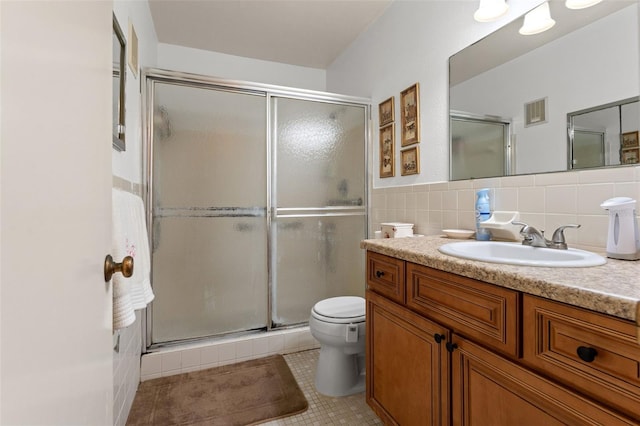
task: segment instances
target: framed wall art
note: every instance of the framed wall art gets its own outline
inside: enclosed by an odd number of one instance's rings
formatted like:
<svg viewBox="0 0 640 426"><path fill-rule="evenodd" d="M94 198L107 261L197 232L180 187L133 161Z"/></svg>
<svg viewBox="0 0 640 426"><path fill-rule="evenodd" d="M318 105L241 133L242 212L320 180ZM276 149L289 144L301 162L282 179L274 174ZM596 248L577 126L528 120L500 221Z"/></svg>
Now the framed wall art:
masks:
<svg viewBox="0 0 640 426"><path fill-rule="evenodd" d="M419 151L417 146L401 151L401 175L407 175L418 174L420 173L419 160Z"/></svg>
<svg viewBox="0 0 640 426"><path fill-rule="evenodd" d="M635 131L631 132L627 132L622 134L622 149L629 148L639 147L639 133L638 131Z"/></svg>
<svg viewBox="0 0 640 426"><path fill-rule="evenodd" d="M420 142L419 108L419 84L415 82L415 84L401 92L400 102L401 108L401 122L402 126L401 133L401 146L411 145Z"/></svg>
<svg viewBox="0 0 640 426"><path fill-rule="evenodd" d="M394 96L386 100L379 104L379 126L382 127L390 123L394 122Z"/></svg>
<svg viewBox="0 0 640 426"><path fill-rule="evenodd" d="M635 148L629 148L621 150L621 164L633 164L640 163L640 146Z"/></svg>
<svg viewBox="0 0 640 426"><path fill-rule="evenodd" d="M380 177L383 178L391 177L395 176L394 162L395 145L394 141L395 127L393 123L392 123L380 128Z"/></svg>
<svg viewBox="0 0 640 426"><path fill-rule="evenodd" d="M132 23L129 21L129 36L128 38L130 46L128 50L128 64L135 78L137 78L139 70L138 40L138 36Z"/></svg>

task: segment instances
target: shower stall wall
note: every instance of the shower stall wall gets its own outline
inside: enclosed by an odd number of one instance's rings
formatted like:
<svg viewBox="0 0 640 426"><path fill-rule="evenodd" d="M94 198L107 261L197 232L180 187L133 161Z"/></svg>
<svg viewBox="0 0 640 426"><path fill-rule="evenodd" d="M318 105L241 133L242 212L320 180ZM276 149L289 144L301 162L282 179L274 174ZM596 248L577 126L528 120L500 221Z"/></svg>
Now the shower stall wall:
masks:
<svg viewBox="0 0 640 426"><path fill-rule="evenodd" d="M370 108L368 100L316 92L220 80L196 75L147 69L145 90L148 206L152 245L152 279L156 298L147 312L147 346L256 330L265 330L307 323L312 305L327 297L364 294L364 256L358 245L367 230L367 194L366 165Z"/></svg>

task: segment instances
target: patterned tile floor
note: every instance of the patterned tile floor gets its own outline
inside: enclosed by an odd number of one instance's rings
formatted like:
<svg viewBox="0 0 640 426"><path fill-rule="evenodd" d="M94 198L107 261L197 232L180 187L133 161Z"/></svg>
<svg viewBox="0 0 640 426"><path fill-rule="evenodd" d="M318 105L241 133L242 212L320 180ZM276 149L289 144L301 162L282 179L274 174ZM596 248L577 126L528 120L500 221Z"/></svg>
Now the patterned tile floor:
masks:
<svg viewBox="0 0 640 426"><path fill-rule="evenodd" d="M319 394L315 389L314 385L316 365L320 350L317 349L283 355L306 398L310 406L304 413L261 424L266 426L293 425L315 426L326 425L346 425L350 426L361 425L381 425L382 423L365 402L365 392L359 394L338 398L329 397Z"/></svg>

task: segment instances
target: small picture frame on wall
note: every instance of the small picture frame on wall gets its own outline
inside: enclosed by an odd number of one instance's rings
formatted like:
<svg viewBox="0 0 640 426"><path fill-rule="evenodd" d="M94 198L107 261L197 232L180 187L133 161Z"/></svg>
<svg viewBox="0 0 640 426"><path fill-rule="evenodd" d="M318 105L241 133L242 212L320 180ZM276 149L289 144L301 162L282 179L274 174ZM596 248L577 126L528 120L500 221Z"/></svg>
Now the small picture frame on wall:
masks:
<svg viewBox="0 0 640 426"><path fill-rule="evenodd" d="M401 151L401 175L411 175L420 173L419 160L419 151L417 146Z"/></svg>
<svg viewBox="0 0 640 426"><path fill-rule="evenodd" d="M138 37L133 24L129 21L129 35L128 64L130 69L135 77L137 78L139 70L138 55Z"/></svg>
<svg viewBox="0 0 640 426"><path fill-rule="evenodd" d="M395 130L395 125L392 123L380 128L380 177L383 178L391 177L395 176L395 170L394 166L395 160L395 142L394 138Z"/></svg>
<svg viewBox="0 0 640 426"><path fill-rule="evenodd" d="M394 122L394 96L386 100L379 104L379 122L380 120L379 126L381 127L385 126L390 123Z"/></svg>
<svg viewBox="0 0 640 426"><path fill-rule="evenodd" d="M415 84L401 92L400 104L401 108L401 122L402 126L401 133L401 146L406 146L421 142L420 141L420 127L419 120L420 116L419 109L419 83L415 83Z"/></svg>
<svg viewBox="0 0 640 426"><path fill-rule="evenodd" d="M640 146L635 148L629 148L621 150L621 164L635 164L640 163Z"/></svg>
<svg viewBox="0 0 640 426"><path fill-rule="evenodd" d="M639 147L639 136L638 138L639 133L638 131L635 131L631 132L627 132L622 134L622 149L629 148Z"/></svg>

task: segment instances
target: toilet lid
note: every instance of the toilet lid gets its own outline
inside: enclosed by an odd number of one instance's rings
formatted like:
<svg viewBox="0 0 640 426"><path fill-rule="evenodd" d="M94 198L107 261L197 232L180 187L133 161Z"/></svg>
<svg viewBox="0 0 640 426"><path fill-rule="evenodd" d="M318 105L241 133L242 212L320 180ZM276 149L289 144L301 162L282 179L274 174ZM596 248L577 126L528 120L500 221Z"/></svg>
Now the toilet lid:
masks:
<svg viewBox="0 0 640 426"><path fill-rule="evenodd" d="M348 296L329 298L316 303L312 310L312 314L319 319L331 322L355 322L364 321L365 313L365 301L362 297Z"/></svg>

